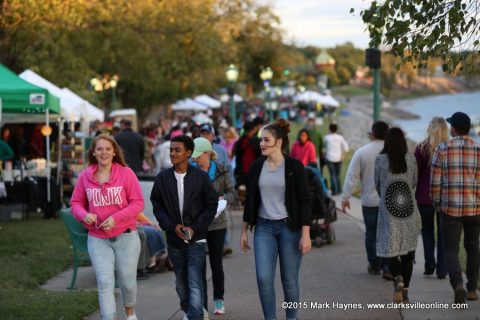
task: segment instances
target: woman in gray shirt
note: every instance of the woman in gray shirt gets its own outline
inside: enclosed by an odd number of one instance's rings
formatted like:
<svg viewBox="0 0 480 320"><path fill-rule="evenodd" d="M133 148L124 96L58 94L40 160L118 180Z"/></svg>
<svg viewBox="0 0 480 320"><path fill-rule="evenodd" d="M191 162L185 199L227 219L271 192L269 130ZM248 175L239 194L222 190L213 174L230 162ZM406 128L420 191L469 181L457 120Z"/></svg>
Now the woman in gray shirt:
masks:
<svg viewBox="0 0 480 320"><path fill-rule="evenodd" d="M247 229L255 226L254 247L257 281L262 308L265 319L276 319L276 308L274 284L277 259L279 258L282 283L286 303L286 319L296 319L298 311L296 302L300 301L298 280L301 258L305 254L311 250L310 229L310 203L307 177L302 162L287 156L289 124L281 118L263 129L260 145L263 157L255 161L250 168L249 179L247 186L247 196L244 213L241 240L241 247L243 251L249 250Z"/></svg>

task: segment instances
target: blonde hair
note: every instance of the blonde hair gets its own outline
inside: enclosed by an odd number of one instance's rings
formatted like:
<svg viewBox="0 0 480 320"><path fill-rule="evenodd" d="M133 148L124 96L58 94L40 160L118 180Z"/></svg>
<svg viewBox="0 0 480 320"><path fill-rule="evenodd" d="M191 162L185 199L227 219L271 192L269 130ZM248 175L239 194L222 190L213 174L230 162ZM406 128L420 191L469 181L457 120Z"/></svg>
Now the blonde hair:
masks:
<svg viewBox="0 0 480 320"><path fill-rule="evenodd" d="M113 163L114 162L116 162L123 166L127 166L124 157L123 153L117 142L114 140L112 136L105 134L101 134L97 136L96 136L92 142L89 149L88 154L88 161L90 165L94 164L98 164L98 162L95 156L93 155L95 151L96 145L99 140L104 140L108 141L112 144L114 151Z"/></svg>
<svg viewBox="0 0 480 320"><path fill-rule="evenodd" d="M434 152L438 145L442 143L447 141L448 139L449 132L447 123L444 118L438 117L434 117L429 124L427 131L427 135L425 139L419 145L420 149L428 154L430 161Z"/></svg>

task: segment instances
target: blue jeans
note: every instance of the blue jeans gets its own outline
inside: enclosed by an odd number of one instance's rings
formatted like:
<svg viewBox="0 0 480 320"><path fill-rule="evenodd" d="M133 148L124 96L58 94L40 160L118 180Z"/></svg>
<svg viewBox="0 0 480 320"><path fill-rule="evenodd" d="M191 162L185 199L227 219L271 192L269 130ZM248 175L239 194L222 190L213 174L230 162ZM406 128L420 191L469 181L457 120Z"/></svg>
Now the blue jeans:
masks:
<svg viewBox="0 0 480 320"><path fill-rule="evenodd" d="M176 277L176 290L180 300L181 309L186 312L189 320L203 320L203 305L204 299L203 294L204 290L203 287L202 274L205 262L205 257L206 243L193 242L189 244L183 249L178 249L171 246L168 246L169 257L174 265L174 270Z"/></svg>
<svg viewBox="0 0 480 320"><path fill-rule="evenodd" d="M299 284L299 272L302 255L299 246L301 235L301 231L291 232L285 220L278 221L270 220L258 217L255 228L254 239L254 247L257 282L264 318L269 320L276 319L276 310L275 291L274 284L277 259L279 256L280 262L280 271L285 300L287 302L296 302L300 301ZM299 309L286 309L286 319L295 319Z"/></svg>
<svg viewBox="0 0 480 320"><path fill-rule="evenodd" d="M422 238L424 247L425 269L434 269L436 266L436 275L444 276L448 274L444 254L444 244L441 220L439 212L436 212L433 206L418 204L419 211L421 216L422 224ZM435 261L435 239L434 235L435 225L435 218L437 222L437 261Z"/></svg>
<svg viewBox="0 0 480 320"><path fill-rule="evenodd" d="M140 242L138 234L135 230L128 233L123 233L117 237L106 239L97 238L89 235L87 242L89 254L95 273L98 287L98 291L101 316L103 320L109 320L116 319L116 306L114 294L115 282L115 271L117 272L123 303L125 307L134 307L136 302L137 287L136 276L137 265L140 252Z"/></svg>
<svg viewBox="0 0 480 320"><path fill-rule="evenodd" d="M378 270L383 269L384 271L388 271L388 267L386 262L380 257L376 256L376 239L377 229L378 211L378 207L370 207L362 206L362 212L364 220L365 226L365 244L367 255L367 259L370 265L374 270Z"/></svg>
<svg viewBox="0 0 480 320"><path fill-rule="evenodd" d="M155 229L153 226L145 225L142 227L147 235L147 245L150 257L155 256L161 252L165 251L166 250L165 239L164 241L163 231Z"/></svg>
<svg viewBox="0 0 480 320"><path fill-rule="evenodd" d="M330 178L330 186L332 194L333 195L335 195L341 193L342 191L340 179L340 173L342 165L342 162L334 162L326 161L326 164L329 172Z"/></svg>

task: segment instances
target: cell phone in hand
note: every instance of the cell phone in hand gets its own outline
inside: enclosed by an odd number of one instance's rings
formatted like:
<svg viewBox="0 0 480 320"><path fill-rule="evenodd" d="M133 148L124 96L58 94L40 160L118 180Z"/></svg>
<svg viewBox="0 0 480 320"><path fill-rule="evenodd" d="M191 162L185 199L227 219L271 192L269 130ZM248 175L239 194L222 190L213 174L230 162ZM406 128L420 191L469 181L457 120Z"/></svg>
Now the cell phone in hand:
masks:
<svg viewBox="0 0 480 320"><path fill-rule="evenodd" d="M181 231L184 236L186 240L191 240L191 233L190 229L183 228L182 230L181 228Z"/></svg>

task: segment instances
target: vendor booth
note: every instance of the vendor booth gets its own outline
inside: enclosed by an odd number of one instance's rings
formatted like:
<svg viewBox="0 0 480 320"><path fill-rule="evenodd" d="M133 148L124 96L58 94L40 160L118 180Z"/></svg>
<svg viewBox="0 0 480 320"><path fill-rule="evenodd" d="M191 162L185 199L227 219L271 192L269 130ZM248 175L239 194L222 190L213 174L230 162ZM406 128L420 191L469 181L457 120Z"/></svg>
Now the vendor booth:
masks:
<svg viewBox="0 0 480 320"><path fill-rule="evenodd" d="M46 217L54 216L59 204L58 197L58 193L55 189L55 184L51 184L50 136L51 132L50 121L56 121L60 113L60 103L59 98L50 93L48 90L31 84L18 77L17 75L1 64L0 65L0 98L2 101L2 123L29 123L46 124L38 127L38 131L42 126L42 133L45 137L46 154L43 160L43 166L24 168L19 168L21 173L30 173L39 177L35 182L39 186L35 189L39 192L38 199ZM20 187L15 193L17 195L24 195L23 203L27 202L27 197L33 193L25 190L34 185ZM15 173L5 175L8 177L12 176L12 181L7 181L11 185L24 183L26 181L22 175L19 181L15 180ZM9 166L5 171L15 171L15 168ZM32 161L29 165L35 165Z"/></svg>

